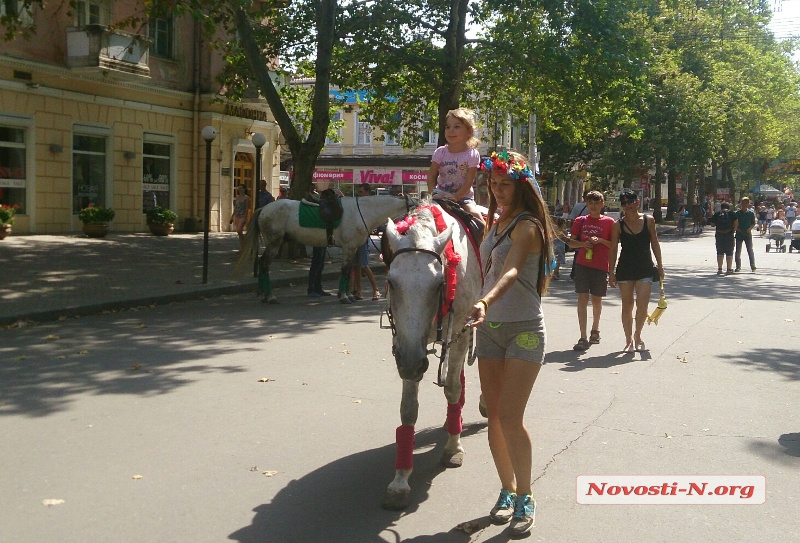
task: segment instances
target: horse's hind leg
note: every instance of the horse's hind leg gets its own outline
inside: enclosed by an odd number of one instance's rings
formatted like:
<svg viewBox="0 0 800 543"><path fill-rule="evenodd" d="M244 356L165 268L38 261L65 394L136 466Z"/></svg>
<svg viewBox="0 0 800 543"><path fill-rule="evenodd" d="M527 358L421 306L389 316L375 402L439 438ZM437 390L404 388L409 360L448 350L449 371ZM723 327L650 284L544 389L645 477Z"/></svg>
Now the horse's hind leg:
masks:
<svg viewBox="0 0 800 543"><path fill-rule="evenodd" d="M401 425L396 430L396 437L397 453L395 465L396 472L394 480L389 484L381 504L384 509L393 510L401 510L407 507L410 493L409 478L413 470L413 460L415 424L418 416L418 397L419 383L403 379L403 392L401 402Z"/></svg>
<svg viewBox="0 0 800 543"><path fill-rule="evenodd" d="M276 238L266 235L264 239L266 247L263 254L258 261L258 292L262 294L261 301L264 303L275 304L279 303L272 290L270 278L270 266L280 247L281 238Z"/></svg>

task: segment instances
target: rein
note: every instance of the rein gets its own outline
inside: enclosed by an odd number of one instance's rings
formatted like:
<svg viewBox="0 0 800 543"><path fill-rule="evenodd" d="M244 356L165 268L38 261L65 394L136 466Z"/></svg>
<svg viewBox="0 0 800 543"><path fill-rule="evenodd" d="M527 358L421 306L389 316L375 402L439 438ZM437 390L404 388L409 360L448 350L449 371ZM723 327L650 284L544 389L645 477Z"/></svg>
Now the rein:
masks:
<svg viewBox="0 0 800 543"><path fill-rule="evenodd" d="M438 288L438 306L436 314L437 330L433 348L428 350L427 353L436 356L436 345L441 345L441 350L438 356L440 360L436 384L441 387L445 387L448 367L450 344L457 342L466 331L471 329L467 323L456 335L452 340L453 318L453 308L451 303L448 312L448 322L447 341L443 340L443 326L444 316L442 310L444 304L445 288L445 281L444 276ZM426 254L433 256L440 266L444 267L441 255L431 250L414 247L403 247L394 253L393 259L402 254L414 252ZM391 329L393 337L397 335L392 312L388 303L385 310L381 315L379 325L381 329ZM383 324L383 314L386 314L389 326ZM391 354L395 355L395 346L393 345Z"/></svg>
<svg viewBox="0 0 800 543"><path fill-rule="evenodd" d="M359 197L357 193L355 196L357 208L360 217L364 226L367 231L367 236L368 240L372 245L375 249L378 254L382 253L380 249L372 239L371 233L361 211L360 206ZM417 204L411 201L408 195L404 194L403 196L405 201L406 209L406 215L408 215L413 208L417 207Z"/></svg>

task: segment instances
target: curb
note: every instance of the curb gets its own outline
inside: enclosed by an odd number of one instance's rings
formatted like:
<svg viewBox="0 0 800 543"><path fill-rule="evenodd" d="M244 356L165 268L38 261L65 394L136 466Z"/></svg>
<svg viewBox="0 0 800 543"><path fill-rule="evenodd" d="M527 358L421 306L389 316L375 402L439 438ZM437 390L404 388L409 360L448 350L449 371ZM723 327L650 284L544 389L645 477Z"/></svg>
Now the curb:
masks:
<svg viewBox="0 0 800 543"><path fill-rule="evenodd" d="M116 312L128 310L135 307L155 305L166 305L171 303L191 301L227 295L255 292L257 283L254 278L245 283L216 286L200 286L190 291L156 296L144 296L140 298L67 307L56 309L0 317L0 328L11 328L47 322L57 321L63 318L70 318L96 315L105 312ZM306 275L276 279L272 281L273 288L281 288L286 287L293 283L306 280ZM375 275L385 275L385 266L381 263L372 263L370 267ZM338 279L340 271L333 271L323 272L323 279L328 280Z"/></svg>

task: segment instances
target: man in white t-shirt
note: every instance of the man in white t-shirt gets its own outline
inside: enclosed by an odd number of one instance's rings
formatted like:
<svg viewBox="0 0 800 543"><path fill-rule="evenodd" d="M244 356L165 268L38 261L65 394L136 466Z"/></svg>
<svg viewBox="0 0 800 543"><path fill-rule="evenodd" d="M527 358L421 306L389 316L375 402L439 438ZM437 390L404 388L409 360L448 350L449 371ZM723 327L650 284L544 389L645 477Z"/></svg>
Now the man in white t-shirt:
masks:
<svg viewBox="0 0 800 543"><path fill-rule="evenodd" d="M786 219L789 226L793 224L795 220L797 211L796 204L795 202L791 202L786 208Z"/></svg>

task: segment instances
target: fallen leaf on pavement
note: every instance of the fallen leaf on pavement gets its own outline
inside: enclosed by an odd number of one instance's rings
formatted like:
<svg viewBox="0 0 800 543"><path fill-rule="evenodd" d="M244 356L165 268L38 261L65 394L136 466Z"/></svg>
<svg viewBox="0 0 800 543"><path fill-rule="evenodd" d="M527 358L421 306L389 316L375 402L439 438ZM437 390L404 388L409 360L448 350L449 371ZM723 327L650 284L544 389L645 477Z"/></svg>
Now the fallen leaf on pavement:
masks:
<svg viewBox="0 0 800 543"><path fill-rule="evenodd" d="M362 401L361 399L356 399L358 400L353 400L353 403L359 404L363 402Z"/></svg>
<svg viewBox="0 0 800 543"><path fill-rule="evenodd" d="M479 530L480 530L480 523L475 520L471 521L467 521L457 525L455 529L463 532L467 534L471 534Z"/></svg>
<svg viewBox="0 0 800 543"><path fill-rule="evenodd" d="M350 354L350 351L348 350L342 350L344 351L340 351L344 354Z"/></svg>
<svg viewBox="0 0 800 543"><path fill-rule="evenodd" d="M565 392L561 390L559 390L558 393L561 394L565 394Z"/></svg>
<svg viewBox="0 0 800 543"><path fill-rule="evenodd" d="M278 473L278 471L265 471L261 473L268 477L272 477Z"/></svg>
<svg viewBox="0 0 800 543"><path fill-rule="evenodd" d="M49 506L47 507L58 505L65 503L65 500L61 499L46 499L42 501L43 506Z"/></svg>
<svg viewBox="0 0 800 543"><path fill-rule="evenodd" d="M248 470L253 471L259 471L258 466L253 466Z"/></svg>
<svg viewBox="0 0 800 543"><path fill-rule="evenodd" d="M60 339L61 338L57 335L52 335L52 334L45 337L46 340L50 340L51 341Z"/></svg>
<svg viewBox="0 0 800 543"><path fill-rule="evenodd" d="M135 480L139 480L143 478L141 475L135 475L131 477L133 478L131 479Z"/></svg>
<svg viewBox="0 0 800 543"><path fill-rule="evenodd" d="M131 370L134 371L138 370L142 367L141 366L140 364L134 364L131 366Z"/></svg>
<svg viewBox="0 0 800 543"><path fill-rule="evenodd" d="M794 320L792 319L786 318L785 321L788 322L794 322Z"/></svg>
<svg viewBox="0 0 800 543"><path fill-rule="evenodd" d="M612 371L614 372L609 372L612 374L619 374L619 371Z"/></svg>
<svg viewBox="0 0 800 543"><path fill-rule="evenodd" d="M87 350L81 350L77 353L82 355L85 354L89 354L89 351Z"/></svg>
<svg viewBox="0 0 800 543"><path fill-rule="evenodd" d="M264 383L268 382L275 381L274 379L266 378L262 378L257 381L259 382L264 382Z"/></svg>
<svg viewBox="0 0 800 543"><path fill-rule="evenodd" d="M670 434L665 433L665 438L670 439L673 437L669 435Z"/></svg>

